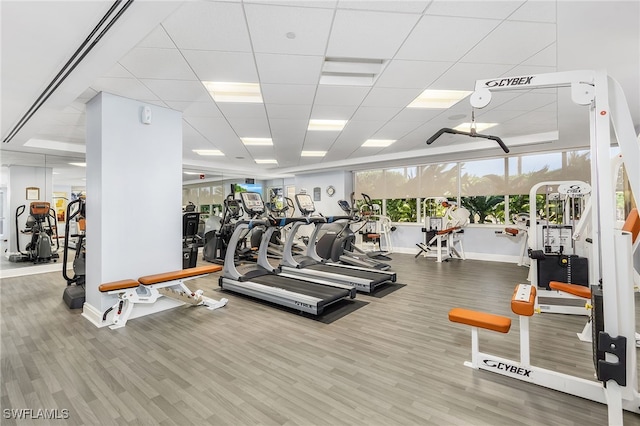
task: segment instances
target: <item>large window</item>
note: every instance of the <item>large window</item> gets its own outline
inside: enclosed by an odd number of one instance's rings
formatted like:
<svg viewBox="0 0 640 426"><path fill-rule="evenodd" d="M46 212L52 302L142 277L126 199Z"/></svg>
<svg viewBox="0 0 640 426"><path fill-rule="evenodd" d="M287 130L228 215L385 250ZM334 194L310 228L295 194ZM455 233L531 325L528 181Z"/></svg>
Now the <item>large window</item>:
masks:
<svg viewBox="0 0 640 426"><path fill-rule="evenodd" d="M512 156L504 158L448 163L443 163L359 171L354 172L354 190L356 199L362 199L361 193L367 194L381 205L382 214L390 217L393 222L420 222L423 215L423 200L436 197L442 197L457 201L471 212L470 222L478 224L487 223L500 224L513 223L513 219L517 214L529 213L529 193L532 186L544 181L580 180L589 183L590 177L590 154L588 150L557 152ZM544 195L538 195L536 214L541 214L544 204ZM618 190L623 193L622 180ZM620 199L627 197L620 195Z"/></svg>

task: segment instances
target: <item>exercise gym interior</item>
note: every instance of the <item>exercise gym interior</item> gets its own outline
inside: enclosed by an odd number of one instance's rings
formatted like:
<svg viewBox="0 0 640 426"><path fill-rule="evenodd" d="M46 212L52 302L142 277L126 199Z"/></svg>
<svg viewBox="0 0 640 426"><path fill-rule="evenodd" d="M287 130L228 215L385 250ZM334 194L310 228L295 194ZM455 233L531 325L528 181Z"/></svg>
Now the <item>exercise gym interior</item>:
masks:
<svg viewBox="0 0 640 426"><path fill-rule="evenodd" d="M495 0L195 0L2 1L0 195L0 404L2 425L640 425L637 349L640 345L640 222L637 205L640 182L640 1Z"/></svg>

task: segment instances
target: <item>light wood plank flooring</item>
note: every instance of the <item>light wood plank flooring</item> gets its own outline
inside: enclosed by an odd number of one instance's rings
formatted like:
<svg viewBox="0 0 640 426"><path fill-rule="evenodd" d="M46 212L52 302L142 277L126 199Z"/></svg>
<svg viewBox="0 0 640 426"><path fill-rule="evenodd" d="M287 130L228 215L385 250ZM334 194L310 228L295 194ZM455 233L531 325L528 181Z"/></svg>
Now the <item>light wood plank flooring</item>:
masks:
<svg viewBox="0 0 640 426"><path fill-rule="evenodd" d="M61 299L65 283L59 273L2 279L0 286L1 342L1 409L68 409L69 420L0 420L3 425L54 424L93 425L479 425L606 425L606 406L462 366L470 357L470 329L447 322L448 309L460 306L511 316L509 302L515 283L524 282L528 270L509 264L457 260L437 265L434 260L394 254L393 267L404 287L381 298L357 295L369 304L330 324L218 290L215 275L189 282L192 286L205 289L210 297L229 297L229 306L215 311L185 307L130 321L123 330L97 329L75 311L69 311ZM532 318L532 363L590 379L593 374L589 344L579 342L575 335L584 325L585 318L544 314ZM510 334L481 333L481 349L514 359L518 357L518 324L516 320ZM640 425L640 417L625 412L626 425Z"/></svg>

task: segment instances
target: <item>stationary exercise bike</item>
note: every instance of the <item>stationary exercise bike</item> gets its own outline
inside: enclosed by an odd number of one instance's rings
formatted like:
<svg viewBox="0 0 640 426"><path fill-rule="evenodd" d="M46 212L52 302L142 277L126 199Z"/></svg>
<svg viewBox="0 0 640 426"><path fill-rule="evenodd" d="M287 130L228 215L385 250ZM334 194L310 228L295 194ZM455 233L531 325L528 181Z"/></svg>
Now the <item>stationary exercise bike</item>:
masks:
<svg viewBox="0 0 640 426"><path fill-rule="evenodd" d="M9 260L13 262L23 262L44 263L52 261L56 262L59 257L57 252L59 249L59 240L57 232L57 219L54 211L50 206L50 202L36 201L30 204L29 216L27 218L24 230L19 231L19 217L26 211L26 205L22 205L17 208L15 217L16 245L19 254L10 255ZM22 251L20 245L20 233L31 235L31 239L24 249L27 251ZM55 251L53 241L55 239Z"/></svg>

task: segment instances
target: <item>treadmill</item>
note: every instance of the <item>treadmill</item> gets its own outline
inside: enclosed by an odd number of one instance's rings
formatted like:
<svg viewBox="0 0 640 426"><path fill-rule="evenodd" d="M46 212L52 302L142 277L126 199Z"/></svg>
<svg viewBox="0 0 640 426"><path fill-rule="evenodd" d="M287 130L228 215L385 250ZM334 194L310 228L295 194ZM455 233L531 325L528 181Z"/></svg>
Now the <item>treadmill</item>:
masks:
<svg viewBox="0 0 640 426"><path fill-rule="evenodd" d="M315 217L311 215L315 212L315 206L309 194L297 194L295 198L299 209L306 218L306 222L297 222L293 224L289 237L286 242L280 267L283 272L305 279L315 279L319 278L352 286L358 291L371 294L377 287L387 283L396 282L396 272L384 271L376 269L360 267L328 262L316 253L316 244L319 232L324 224L331 221L343 219L343 217L333 218ZM307 250L307 256L294 257L292 253L292 244L297 231L300 226L313 223L316 227L309 239Z"/></svg>
<svg viewBox="0 0 640 426"><path fill-rule="evenodd" d="M222 275L219 279L219 284L221 288L291 308L314 315L320 315L326 307L347 298L355 298L356 290L351 286L320 280L311 281L303 279L280 275L279 270L270 265L267 256L268 241L276 228L300 219L293 218L265 218L238 221L226 252ZM260 244L257 264L248 272L242 274L237 270L234 260L234 254L240 236L244 231L258 226L266 228ZM259 193L249 192L242 192L240 196L246 212L253 216L263 213L265 208L262 198Z"/></svg>

